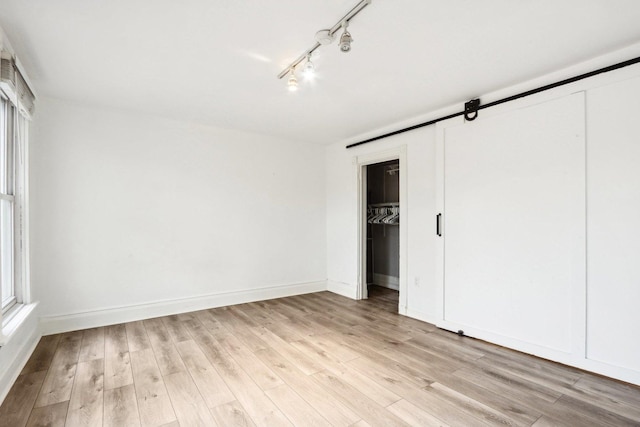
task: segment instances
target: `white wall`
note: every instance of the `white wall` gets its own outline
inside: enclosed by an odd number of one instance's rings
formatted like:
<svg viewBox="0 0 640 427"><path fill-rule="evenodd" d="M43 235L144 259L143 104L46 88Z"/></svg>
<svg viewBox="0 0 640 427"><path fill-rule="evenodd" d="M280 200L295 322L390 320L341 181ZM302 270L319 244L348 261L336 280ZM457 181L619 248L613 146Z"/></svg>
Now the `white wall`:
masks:
<svg viewBox="0 0 640 427"><path fill-rule="evenodd" d="M10 52L10 53L14 53L14 51L7 37L2 28L0 28L0 50L4 50Z"/></svg>
<svg viewBox="0 0 640 427"><path fill-rule="evenodd" d="M323 285L326 278L324 148L236 131L217 129L119 111L95 108L40 98L32 147L31 182L32 283L34 299L40 301L45 333L179 309L171 302L183 298L194 304L181 306L187 308L311 290ZM274 288L281 291L266 294L252 291ZM235 295L239 298L210 299L217 295ZM150 310L157 301L165 305L156 311Z"/></svg>
<svg viewBox="0 0 640 427"><path fill-rule="evenodd" d="M327 150L327 268L329 289L355 298L358 274L357 233L358 228L357 201L358 188L357 173L358 166L354 162L354 157L379 152L406 145L407 167L407 199L400 207L408 212L406 222L408 241L400 245L407 244L407 314L420 319L433 322L437 313L435 273L436 248L435 243L435 127L428 127L346 150L344 143L331 145Z"/></svg>

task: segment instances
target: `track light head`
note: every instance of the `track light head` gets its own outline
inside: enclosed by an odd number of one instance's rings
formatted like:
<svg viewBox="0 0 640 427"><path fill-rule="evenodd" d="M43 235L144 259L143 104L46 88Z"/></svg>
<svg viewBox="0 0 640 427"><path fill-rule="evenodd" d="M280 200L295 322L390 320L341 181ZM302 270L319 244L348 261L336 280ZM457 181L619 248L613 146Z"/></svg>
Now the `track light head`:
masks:
<svg viewBox="0 0 640 427"><path fill-rule="evenodd" d="M351 49L351 44L353 40L350 34L347 29L347 25L346 22L343 26L344 30L343 33L340 38L339 47L340 47L340 51L346 53L350 51Z"/></svg>
<svg viewBox="0 0 640 427"><path fill-rule="evenodd" d="M290 76L288 80L287 85L289 92L294 92L298 90L298 82L293 68L292 67L290 74Z"/></svg>
<svg viewBox="0 0 640 427"><path fill-rule="evenodd" d="M302 73L306 80L313 80L315 76L315 67L312 61L311 60L311 55L307 55L307 60L303 69Z"/></svg>

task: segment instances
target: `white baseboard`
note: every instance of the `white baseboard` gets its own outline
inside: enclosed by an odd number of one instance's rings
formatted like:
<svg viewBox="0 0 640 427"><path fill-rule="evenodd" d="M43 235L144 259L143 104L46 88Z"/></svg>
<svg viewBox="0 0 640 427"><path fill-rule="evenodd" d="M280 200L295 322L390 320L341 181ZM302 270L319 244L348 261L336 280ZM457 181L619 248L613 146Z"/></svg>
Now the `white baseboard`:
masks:
<svg viewBox="0 0 640 427"><path fill-rule="evenodd" d="M633 370L628 368L610 365L602 362L586 359L583 354L572 354L556 349L545 347L488 331L474 328L468 325L457 324L449 321L441 320L435 325L441 328L453 332L463 329L465 335L473 338L480 339L495 344L563 364L572 366L612 378L640 386L640 371Z"/></svg>
<svg viewBox="0 0 640 427"><path fill-rule="evenodd" d="M334 281L328 280L327 283L326 290L335 293L352 299L356 299L356 285L353 285L341 282Z"/></svg>
<svg viewBox="0 0 640 427"><path fill-rule="evenodd" d="M38 325L38 321L36 311L32 310L16 330L15 334L0 349L0 390L0 405L3 402L17 378L29 359L39 341L41 336Z"/></svg>
<svg viewBox="0 0 640 427"><path fill-rule="evenodd" d="M374 273L373 276L373 284L395 290L399 290L399 277L390 276L382 274Z"/></svg>
<svg viewBox="0 0 640 427"><path fill-rule="evenodd" d="M630 383L640 387L640 371L612 365L602 362L584 358L576 361L574 366L609 377Z"/></svg>
<svg viewBox="0 0 640 427"><path fill-rule="evenodd" d="M41 317L40 322L42 334L46 335L122 323L175 314L212 308L303 294L323 291L327 290L327 282L323 281L313 282L277 286L232 292L228 292L136 305L103 309L66 315Z"/></svg>

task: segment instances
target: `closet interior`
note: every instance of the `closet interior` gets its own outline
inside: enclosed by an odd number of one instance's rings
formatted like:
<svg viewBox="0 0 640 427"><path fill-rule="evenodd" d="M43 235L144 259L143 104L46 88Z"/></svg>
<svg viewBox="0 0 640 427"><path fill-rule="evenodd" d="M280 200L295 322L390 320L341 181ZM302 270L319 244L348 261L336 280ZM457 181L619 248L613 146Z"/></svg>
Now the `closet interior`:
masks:
<svg viewBox="0 0 640 427"><path fill-rule="evenodd" d="M399 231L400 215L399 192L399 160L393 160L367 166L367 283L368 299L381 298L394 299L397 303L399 284Z"/></svg>

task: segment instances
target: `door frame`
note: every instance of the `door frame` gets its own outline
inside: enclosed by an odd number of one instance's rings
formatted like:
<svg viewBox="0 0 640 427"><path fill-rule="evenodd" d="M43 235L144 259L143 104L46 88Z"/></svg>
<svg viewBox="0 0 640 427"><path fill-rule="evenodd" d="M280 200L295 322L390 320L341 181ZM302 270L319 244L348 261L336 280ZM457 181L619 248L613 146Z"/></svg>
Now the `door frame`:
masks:
<svg viewBox="0 0 640 427"><path fill-rule="evenodd" d="M399 235L399 298L398 313L407 315L407 275L408 267L407 210L408 203L407 196L407 145L402 145L392 149L361 155L354 157L353 162L356 168L357 182L357 214L358 258L357 262L358 268L356 294L356 300L368 299L366 278L367 260L367 235L366 231L367 223L367 166L391 160L399 160L399 196L400 212Z"/></svg>

